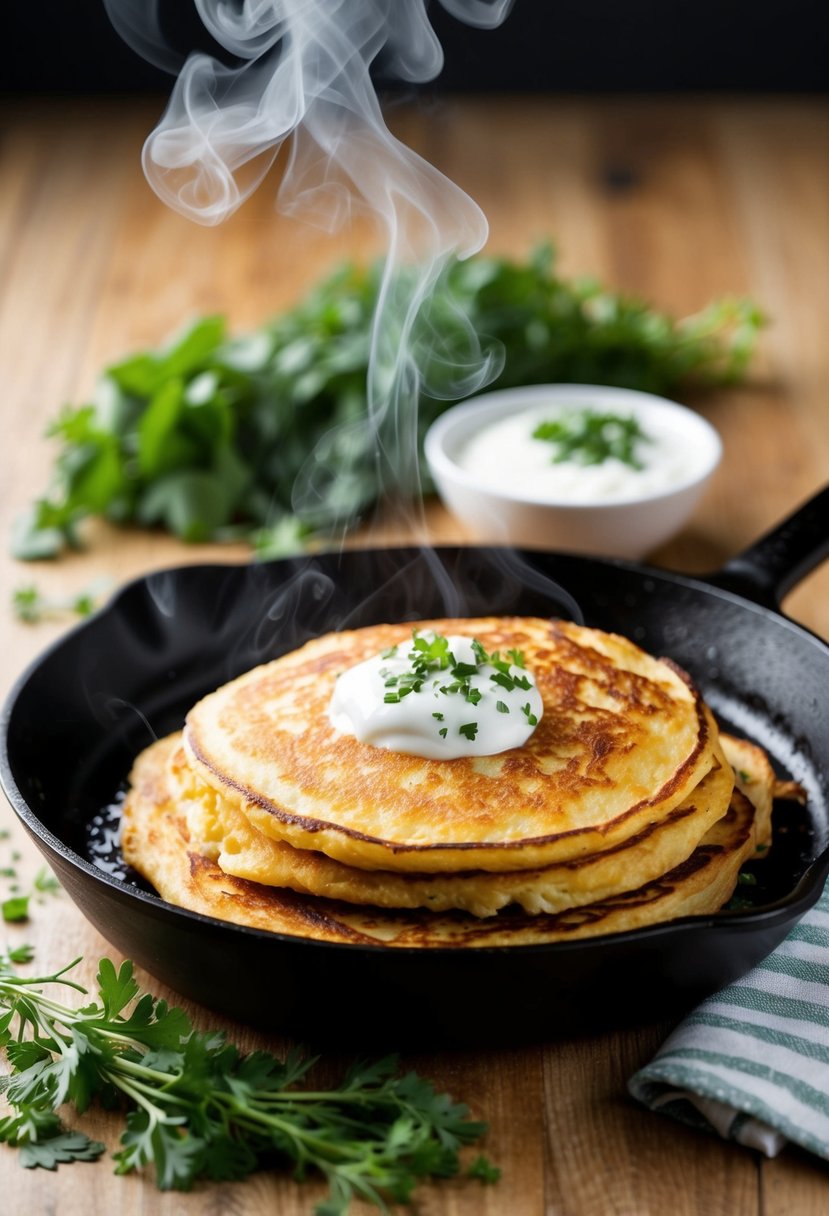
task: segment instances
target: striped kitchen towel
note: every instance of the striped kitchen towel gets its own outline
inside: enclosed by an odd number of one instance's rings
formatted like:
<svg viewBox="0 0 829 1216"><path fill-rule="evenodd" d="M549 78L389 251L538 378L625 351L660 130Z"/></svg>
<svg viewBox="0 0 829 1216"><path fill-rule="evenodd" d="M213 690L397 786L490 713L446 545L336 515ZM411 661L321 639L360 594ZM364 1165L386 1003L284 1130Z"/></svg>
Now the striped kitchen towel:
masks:
<svg viewBox="0 0 829 1216"><path fill-rule="evenodd" d="M652 1108L775 1156L789 1140L824 1158L829 1158L829 888L778 948L749 974L703 1002L668 1038L653 1061L633 1076L628 1085L633 1096Z"/></svg>

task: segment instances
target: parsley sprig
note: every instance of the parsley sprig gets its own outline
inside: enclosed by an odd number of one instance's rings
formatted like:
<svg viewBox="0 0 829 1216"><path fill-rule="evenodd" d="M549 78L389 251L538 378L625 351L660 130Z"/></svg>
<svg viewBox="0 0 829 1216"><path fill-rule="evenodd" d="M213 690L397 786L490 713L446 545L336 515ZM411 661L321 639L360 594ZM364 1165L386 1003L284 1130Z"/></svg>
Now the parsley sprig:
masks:
<svg viewBox="0 0 829 1216"><path fill-rule="evenodd" d="M26 948L0 957L0 1040L13 1070L0 1084L12 1113L0 1119L0 1140L19 1147L23 1166L55 1169L58 1163L99 1158L106 1146L64 1126L57 1109L69 1101L81 1113L96 1099L109 1107L126 1106L126 1126L115 1154L116 1173L125 1174L152 1164L159 1189L189 1190L196 1179L239 1180L276 1159L291 1164L298 1181L317 1170L329 1183L329 1198L316 1207L317 1216L343 1216L356 1196L388 1213L390 1203L408 1201L419 1179L457 1174L460 1148L481 1138L487 1126L470 1119L467 1107L436 1091L430 1082L411 1072L400 1076L394 1057L355 1065L335 1090L296 1089L315 1061L291 1052L283 1061L263 1050L244 1055L219 1032L196 1032L185 1012L148 993L141 995L128 960L117 969L106 957L98 965L98 1000L74 1009L45 994L44 984L60 983L84 995L87 991L66 975L78 961L51 975L27 979L19 976L12 963L28 961L32 953ZM478 1157L470 1173L483 1181L494 1181L498 1171Z"/></svg>
<svg viewBox="0 0 829 1216"><path fill-rule="evenodd" d="M639 471L643 466L637 445L653 442L634 416L585 409L564 413L561 417L540 423L532 432L533 438L551 443L554 448L552 463L572 462L585 466L600 464L611 458Z"/></svg>

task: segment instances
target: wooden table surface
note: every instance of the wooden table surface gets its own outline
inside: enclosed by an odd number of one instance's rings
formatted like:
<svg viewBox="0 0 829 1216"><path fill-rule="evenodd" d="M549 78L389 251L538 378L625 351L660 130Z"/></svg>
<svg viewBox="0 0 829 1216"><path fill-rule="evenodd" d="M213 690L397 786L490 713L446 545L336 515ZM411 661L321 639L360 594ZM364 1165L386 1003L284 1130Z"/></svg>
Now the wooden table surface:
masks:
<svg viewBox="0 0 829 1216"><path fill-rule="evenodd" d="M709 494L687 531L652 557L656 563L688 571L712 570L826 481L829 464L829 106L821 100L454 99L393 116L397 131L477 198L491 220L490 250L524 256L537 238L554 238L565 273L589 273L683 315L722 293L750 294L771 317L749 384L695 402L722 433L726 455ZM4 375L0 536L7 537L12 518L45 488L54 451L42 433L63 403L83 400L103 364L137 348L158 343L196 313L221 311L240 332L289 304L343 256L366 258L378 249L374 236L359 226L335 239L277 216L270 182L231 221L217 229L201 229L163 208L143 180L138 153L161 103L43 101L8 106L0 153L0 364ZM791 1148L772 1163L639 1108L626 1096L625 1079L652 1054L669 1028L654 1026L513 1050L420 1056L413 1063L491 1122L486 1150L504 1169L497 1187L455 1182L423 1188L415 1209L426 1216L512 1213L516 1216L663 1216L817 1216L829 1210L829 1166ZM240 1184L205 1186L187 1196L158 1193L149 1177L115 1178L106 1162L24 1173L10 1150L0 1148L0 1210L38 1214L119 1210L124 1216L217 1212L290 1216L310 1211L323 1189L266 1173ZM66 621L27 626L12 619L11 589L34 581L48 594L73 594L101 575L117 584L151 568L206 560L246 561L244 549L187 548L166 537L91 527L86 551L54 562L24 565L2 558L0 680L4 694L23 666L67 627ZM28 925L6 927L7 942L32 941L40 971L83 954L86 981L108 947L63 894L34 904ZM829 638L829 567L807 578L786 603L790 614ZM4 803L0 820L12 833L0 849L18 849L27 882L41 863ZM92 1112L82 1126L114 1147L119 1119ZM246 1048L265 1040L194 1007L199 1025L223 1024ZM435 538L459 539L457 527L433 507L428 516Z"/></svg>

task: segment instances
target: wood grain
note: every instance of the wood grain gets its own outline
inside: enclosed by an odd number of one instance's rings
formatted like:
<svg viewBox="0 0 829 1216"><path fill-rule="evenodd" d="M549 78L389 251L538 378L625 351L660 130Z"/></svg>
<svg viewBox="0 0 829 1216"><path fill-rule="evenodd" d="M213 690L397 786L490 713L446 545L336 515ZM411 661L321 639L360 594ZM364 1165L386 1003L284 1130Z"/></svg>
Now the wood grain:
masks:
<svg viewBox="0 0 829 1216"><path fill-rule="evenodd" d="M683 315L719 294L750 294L771 317L750 384L693 400L724 436L725 459L709 494L688 530L653 556L656 563L689 571L709 571L752 540L828 479L829 453L829 109L823 100L584 100L491 98L431 102L390 116L399 134L471 192L489 216L491 250L523 256L536 239L554 238L566 274L592 274ZM6 537L13 518L47 483L53 450L41 436L64 402L83 400L103 364L144 344L158 344L197 313L225 311L234 330L242 332L294 300L344 256L367 258L379 250L378 234L363 223L334 238L280 218L274 211L275 184L267 183L236 217L216 230L194 227L156 202L140 173L139 150L161 103L54 101L8 107L0 147L0 365L4 368L1 535ZM445 1085L491 1122L487 1149L505 1171L494 1189L456 1181L424 1188L415 1210L426 1216L657 1216L669 1210L677 1216L818 1216L829 1204L827 1166L790 1149L772 1163L639 1109L626 1096L625 1079L654 1052L668 1027L655 1026L508 1051L425 1056L407 1061ZM105 1164L23 1173L9 1151L0 1152L0 1195L15 1199L9 1210L70 1216L115 1209L127 1216L174 1216L213 1212L292 1216L309 1211L324 1190L267 1173L239 1185L201 1187L191 1195L159 1195L146 1178L114 1179ZM88 549L53 564L2 562L0 678L4 694L27 663L67 627L61 620L30 628L11 620L7 606L13 587L34 581L51 594L74 594L100 575L117 584L150 568L208 560L245 561L244 548L188 548L157 534L120 533L96 523L88 529ZM33 940L40 970L82 953L87 982L107 945L63 896L35 905L29 925L7 928L8 941ZM786 605L796 618L829 637L829 567L805 580ZM420 521L391 521L368 536L370 542L420 533L444 540L463 539L457 526L431 503ZM0 821L10 827L26 883L41 864L4 805ZM118 1119L90 1112L83 1126L114 1146ZM223 1024L245 1047L265 1038L196 1008L197 1021Z"/></svg>

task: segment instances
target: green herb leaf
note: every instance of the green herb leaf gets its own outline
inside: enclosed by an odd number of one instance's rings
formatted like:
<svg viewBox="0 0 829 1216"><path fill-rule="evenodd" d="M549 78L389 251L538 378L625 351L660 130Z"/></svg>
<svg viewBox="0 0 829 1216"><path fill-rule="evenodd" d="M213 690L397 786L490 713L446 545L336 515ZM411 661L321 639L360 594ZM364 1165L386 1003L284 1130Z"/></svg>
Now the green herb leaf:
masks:
<svg viewBox="0 0 829 1216"><path fill-rule="evenodd" d="M59 620L69 615L87 616L94 610L103 593L109 585L109 580L95 580L95 581L83 591L67 599L51 598L43 594L36 585L30 584L16 588L12 593L12 610L17 619L28 624L35 624L45 620Z"/></svg>
<svg viewBox="0 0 829 1216"><path fill-rule="evenodd" d="M100 1142L93 1141L84 1134L76 1131L63 1132L45 1140L29 1141L20 1147L20 1164L26 1168L33 1168L37 1167L55 1170L60 1163L97 1160L106 1150L106 1146Z"/></svg>
<svg viewBox="0 0 829 1216"><path fill-rule="evenodd" d="M2 916L4 921L8 923L19 923L28 920L29 914L29 896L14 896L2 902Z"/></svg>
<svg viewBox="0 0 829 1216"><path fill-rule="evenodd" d="M471 1178L476 1178L486 1185L491 1185L497 1183L500 1179L502 1170L490 1162L487 1157L483 1155L479 1155L471 1164L467 1170L467 1176Z"/></svg>
<svg viewBox="0 0 829 1216"><path fill-rule="evenodd" d="M24 944L19 946L7 949L6 957L13 963L18 964L23 964L32 961L34 954L34 948L29 944Z"/></svg>

